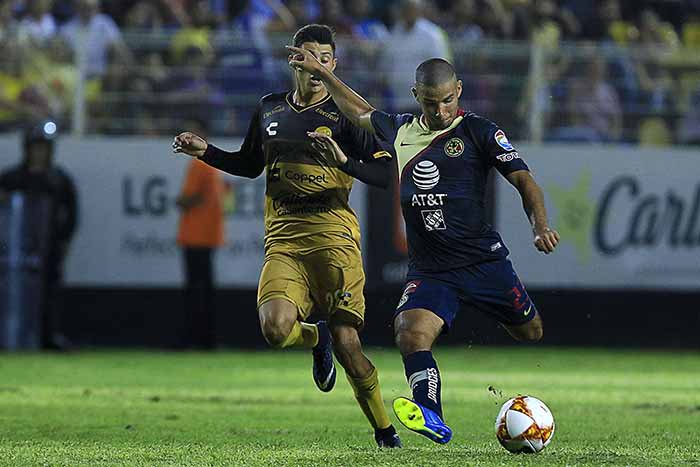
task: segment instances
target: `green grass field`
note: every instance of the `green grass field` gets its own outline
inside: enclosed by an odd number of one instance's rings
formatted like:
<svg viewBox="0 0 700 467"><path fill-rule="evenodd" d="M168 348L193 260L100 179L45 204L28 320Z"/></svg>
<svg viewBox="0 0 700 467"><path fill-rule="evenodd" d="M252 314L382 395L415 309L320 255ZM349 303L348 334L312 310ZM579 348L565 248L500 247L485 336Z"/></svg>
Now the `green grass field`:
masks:
<svg viewBox="0 0 700 467"><path fill-rule="evenodd" d="M0 464L11 466L168 466L175 465L198 466L417 466L530 465L553 466L652 465L665 466L700 465L700 354L689 352L606 351L534 347L494 348L439 348L436 353L443 373L445 415L455 434L452 443L442 447L399 427L406 448L399 451L381 451L375 448L372 433L353 400L349 386L341 375L333 393L321 394L310 379L310 354L302 352L230 352L212 353L83 352L72 354L0 354ZM511 455L501 448L493 434L493 421L503 400L518 393L532 394L549 404L558 423L552 444L540 455ZM388 408L391 398L408 393L397 351L370 349L368 353L378 367Z"/></svg>

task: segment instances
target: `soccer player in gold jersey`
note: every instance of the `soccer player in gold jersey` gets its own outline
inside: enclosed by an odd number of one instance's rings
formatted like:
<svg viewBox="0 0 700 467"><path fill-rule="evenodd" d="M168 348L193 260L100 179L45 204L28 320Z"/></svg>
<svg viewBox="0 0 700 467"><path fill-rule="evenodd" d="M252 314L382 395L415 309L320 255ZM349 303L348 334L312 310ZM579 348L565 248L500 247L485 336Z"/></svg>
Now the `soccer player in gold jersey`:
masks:
<svg viewBox="0 0 700 467"><path fill-rule="evenodd" d="M294 68L295 89L287 93L273 94L262 97L239 152L227 152L217 148L193 133L185 132L175 137L173 151L185 153L231 174L252 178L266 172L265 232L265 258L258 286L258 311L263 334L268 343L275 348L298 347L312 348L314 380L321 391L327 392L333 388L336 379L333 352L344 369L359 405L375 431L375 440L379 447L401 447L401 442L389 420L380 392L377 370L363 353L358 333L364 322L364 274L360 249L359 222L348 201L354 177L372 185L387 187L390 179L390 154L382 150L371 134L355 126L342 115L319 78L299 68ZM307 25L294 34L294 45L309 51L330 71L336 66L334 33L325 25ZM315 324L305 322L313 310L320 312L325 319Z"/></svg>

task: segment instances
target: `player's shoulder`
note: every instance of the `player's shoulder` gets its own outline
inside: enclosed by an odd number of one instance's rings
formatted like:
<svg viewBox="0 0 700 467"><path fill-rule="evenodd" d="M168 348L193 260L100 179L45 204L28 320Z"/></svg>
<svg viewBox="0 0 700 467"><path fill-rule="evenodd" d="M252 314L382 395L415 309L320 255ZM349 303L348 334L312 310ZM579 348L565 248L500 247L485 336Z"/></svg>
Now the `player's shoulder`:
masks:
<svg viewBox="0 0 700 467"><path fill-rule="evenodd" d="M474 112L470 111L464 112L462 123L461 121L461 126L465 127L471 130L477 134L484 132L490 132L494 131L499 128L497 124L491 120Z"/></svg>
<svg viewBox="0 0 700 467"><path fill-rule="evenodd" d="M389 113L379 110L374 110L371 115L372 122L379 121L384 121L391 122L392 126L397 128L404 125L413 123L418 121L419 117L413 114L409 113Z"/></svg>
<svg viewBox="0 0 700 467"><path fill-rule="evenodd" d="M261 108L266 107L271 105L273 106L286 103L286 98L287 92L279 92L275 93L270 93L263 96L259 99L259 104Z"/></svg>
<svg viewBox="0 0 700 467"><path fill-rule="evenodd" d="M466 112L461 124L465 130L472 138L476 140L477 144L486 144L486 147L492 146L498 150L502 150L507 152L514 151L514 147L509 141L505 132L501 127L491 120L473 112ZM494 145L498 145L499 149Z"/></svg>

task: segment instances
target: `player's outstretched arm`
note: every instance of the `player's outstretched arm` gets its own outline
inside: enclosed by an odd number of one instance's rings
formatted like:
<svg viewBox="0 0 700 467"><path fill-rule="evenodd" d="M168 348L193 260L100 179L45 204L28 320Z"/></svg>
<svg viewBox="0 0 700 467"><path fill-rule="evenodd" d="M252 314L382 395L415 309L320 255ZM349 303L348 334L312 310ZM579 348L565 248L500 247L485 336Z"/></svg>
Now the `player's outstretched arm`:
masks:
<svg viewBox="0 0 700 467"><path fill-rule="evenodd" d="M328 160L335 161L341 170L359 180L365 183L382 188L388 188L391 178L390 166L388 162L389 158L374 159L366 163L347 157L335 140L327 135L315 132L308 132L309 137L312 139L312 147Z"/></svg>
<svg viewBox="0 0 700 467"><path fill-rule="evenodd" d="M559 242L560 237L557 231L550 228L548 224L543 192L528 170L517 170L505 176L509 182L517 189L520 194L525 212L533 228L534 240L534 245L538 250L548 254L554 251Z"/></svg>
<svg viewBox="0 0 700 467"><path fill-rule="evenodd" d="M203 156L207 148L207 142L199 136L190 132L182 132L174 138L172 145L174 153L183 153L193 157L200 158Z"/></svg>
<svg viewBox="0 0 700 467"><path fill-rule="evenodd" d="M182 153L195 157L209 165L230 174L254 179L264 171L264 156L262 152L262 145L258 120L258 112L252 118L246 135L239 151L228 152L208 143L205 139L191 132L182 132L174 138L172 145L173 153Z"/></svg>
<svg viewBox="0 0 700 467"><path fill-rule="evenodd" d="M313 54L307 50L299 47L287 46L287 48L291 53L289 59L289 65L292 67L299 67L321 79L336 104L340 110L353 124L373 133L374 129L370 117L371 113L375 110L366 100L343 82L330 70L323 66Z"/></svg>

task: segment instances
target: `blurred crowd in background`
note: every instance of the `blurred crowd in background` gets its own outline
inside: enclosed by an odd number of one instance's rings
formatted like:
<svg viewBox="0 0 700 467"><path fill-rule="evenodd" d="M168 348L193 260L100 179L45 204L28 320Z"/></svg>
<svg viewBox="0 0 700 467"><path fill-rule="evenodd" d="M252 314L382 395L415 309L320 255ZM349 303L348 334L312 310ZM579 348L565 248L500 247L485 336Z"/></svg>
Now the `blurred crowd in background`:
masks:
<svg viewBox="0 0 700 467"><path fill-rule="evenodd" d="M377 105L392 111L414 111L416 106L409 93L416 64L432 56L452 59L464 84L463 105L500 123L514 139L544 141L621 142L646 145L700 144L700 0L391 0L0 0L0 132L13 130L30 121L52 118L68 129L81 122L80 133L151 135L170 135L187 127L189 121L204 122L210 134L242 136L261 95L292 88L284 46L298 28L313 21L333 26L338 34L338 74ZM78 111L85 115L78 121L73 116Z"/></svg>

